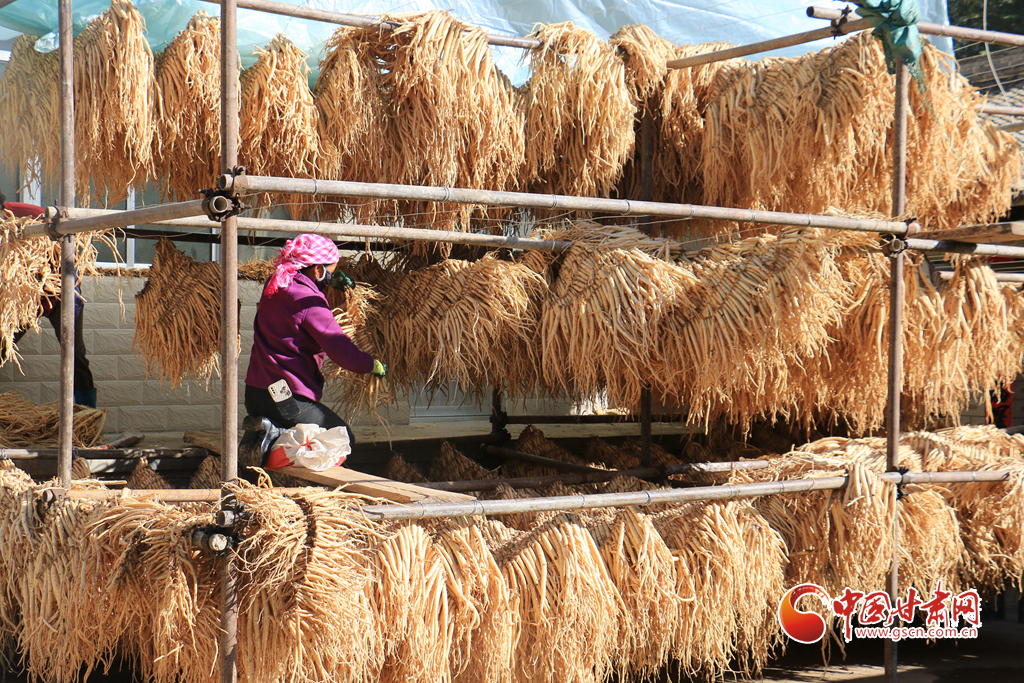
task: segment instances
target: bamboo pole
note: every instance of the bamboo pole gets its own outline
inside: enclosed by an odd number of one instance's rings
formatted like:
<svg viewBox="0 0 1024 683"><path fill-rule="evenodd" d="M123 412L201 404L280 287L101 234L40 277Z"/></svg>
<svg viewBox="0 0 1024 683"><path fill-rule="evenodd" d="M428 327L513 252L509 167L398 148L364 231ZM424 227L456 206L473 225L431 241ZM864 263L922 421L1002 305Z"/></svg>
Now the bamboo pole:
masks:
<svg viewBox="0 0 1024 683"><path fill-rule="evenodd" d="M348 26L367 28L393 28L393 23L382 21L376 17L350 14L293 5L269 0L236 0L239 8L292 17L302 18ZM540 40L515 36L505 36L483 29L488 38L488 43L492 45L532 49L542 47ZM210 3L217 3L221 0L201 0Z"/></svg>
<svg viewBox="0 0 1024 683"><path fill-rule="evenodd" d="M643 215L687 219L705 219L831 229L839 229L900 235L915 234L921 227L916 223L853 218L657 202L642 202L619 199L578 197L562 195L510 192L427 186L239 175L223 175L216 181L219 189L231 189L241 194L264 192L421 201L575 211L588 211L621 215ZM267 226L274 222L262 221Z"/></svg>
<svg viewBox="0 0 1024 683"><path fill-rule="evenodd" d="M916 26L921 34L948 37L964 41L978 42L1019 46L1024 46L1024 35L1012 33L983 30L978 29L925 22L918 22ZM831 20L837 20L843 15L841 10L813 6L807 8L807 15L812 18Z"/></svg>
<svg viewBox="0 0 1024 683"><path fill-rule="evenodd" d="M873 24L867 19L859 19L826 28L813 30L738 47L715 51L693 56L669 61L666 66L670 69L677 69L693 67L726 60L770 51L848 34L873 28Z"/></svg>
<svg viewBox="0 0 1024 683"><path fill-rule="evenodd" d="M660 479L673 474L710 473L765 469L770 462L766 460L747 460L704 463L684 463L662 467L639 467L622 470L612 470L587 474L575 474L459 481L432 482L417 484L424 487L453 492L485 491L495 489L501 486L507 486L514 489L552 486L556 484L574 485L606 482L620 476L626 476L650 480Z"/></svg>
<svg viewBox="0 0 1024 683"><path fill-rule="evenodd" d="M58 458L58 478L65 486L71 482L73 435L75 331L75 236L69 236L60 240L61 250L61 306L60 321L61 375L58 444L60 452ZM59 5L60 136L61 163L60 192L61 203L67 206L75 206L75 149L74 58L72 0L60 0Z"/></svg>

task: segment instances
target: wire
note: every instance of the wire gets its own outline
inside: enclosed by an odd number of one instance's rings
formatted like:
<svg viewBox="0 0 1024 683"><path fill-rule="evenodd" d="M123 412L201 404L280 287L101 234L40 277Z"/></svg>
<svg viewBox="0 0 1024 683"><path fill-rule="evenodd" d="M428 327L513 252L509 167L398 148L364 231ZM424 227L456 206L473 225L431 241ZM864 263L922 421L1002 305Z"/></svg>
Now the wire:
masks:
<svg viewBox="0 0 1024 683"><path fill-rule="evenodd" d="M993 63L989 44L986 41L985 46L985 52L990 69L996 83L1003 94L1007 93L1001 82ZM988 0L983 0L983 30L987 30L987 10Z"/></svg>

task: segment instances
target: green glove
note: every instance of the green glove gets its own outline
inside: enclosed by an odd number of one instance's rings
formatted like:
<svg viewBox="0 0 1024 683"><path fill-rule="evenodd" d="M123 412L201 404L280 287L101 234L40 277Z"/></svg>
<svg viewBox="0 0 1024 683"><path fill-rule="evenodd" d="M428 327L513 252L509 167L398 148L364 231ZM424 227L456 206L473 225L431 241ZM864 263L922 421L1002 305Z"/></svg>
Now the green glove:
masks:
<svg viewBox="0 0 1024 683"><path fill-rule="evenodd" d="M354 289L355 285L354 281L342 271L337 269L333 272L330 283L330 286L334 288L342 291L348 288Z"/></svg>
<svg viewBox="0 0 1024 683"><path fill-rule="evenodd" d="M383 378L386 374L387 370L387 366L380 361L374 358L371 374L377 377Z"/></svg>

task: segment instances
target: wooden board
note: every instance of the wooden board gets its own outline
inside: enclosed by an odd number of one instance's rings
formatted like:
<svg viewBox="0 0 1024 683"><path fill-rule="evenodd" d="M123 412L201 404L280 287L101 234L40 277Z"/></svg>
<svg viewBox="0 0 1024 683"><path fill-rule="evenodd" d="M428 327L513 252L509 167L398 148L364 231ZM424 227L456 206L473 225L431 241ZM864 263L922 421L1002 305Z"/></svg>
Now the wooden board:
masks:
<svg viewBox="0 0 1024 683"><path fill-rule="evenodd" d="M949 230L924 232L909 237L915 238L976 243L998 243L1020 241L1024 240L1024 222L1017 221L982 225L965 226Z"/></svg>
<svg viewBox="0 0 1024 683"><path fill-rule="evenodd" d="M426 502L457 502L474 500L474 497L465 494L442 491L383 478L342 467L334 467L319 472L299 467L285 467L276 471L325 486L340 487L345 491L389 500L401 503Z"/></svg>

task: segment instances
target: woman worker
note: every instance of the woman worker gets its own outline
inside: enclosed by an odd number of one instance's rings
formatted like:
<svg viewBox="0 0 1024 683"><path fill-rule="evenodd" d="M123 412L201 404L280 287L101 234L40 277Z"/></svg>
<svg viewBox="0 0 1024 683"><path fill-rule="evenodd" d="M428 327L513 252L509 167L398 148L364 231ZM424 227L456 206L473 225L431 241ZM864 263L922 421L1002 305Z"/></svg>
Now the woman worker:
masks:
<svg viewBox="0 0 1024 683"><path fill-rule="evenodd" d="M244 402L250 416L267 418L276 427L289 428L301 423L315 424L327 429L343 426L349 431L350 442L355 442L345 421L321 402L324 382L321 367L327 357L343 369L356 373L371 373L379 377L385 376L386 366L358 348L343 331L331 312L325 293L339 260L339 251L332 241L321 235L303 234L287 242L276 258L274 272L265 285L254 321L254 338L246 379ZM281 380L285 380L295 400L278 403L272 393L272 386L280 401L281 395L277 388ZM248 430L261 429L248 420L243 426Z"/></svg>

